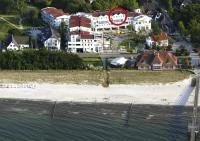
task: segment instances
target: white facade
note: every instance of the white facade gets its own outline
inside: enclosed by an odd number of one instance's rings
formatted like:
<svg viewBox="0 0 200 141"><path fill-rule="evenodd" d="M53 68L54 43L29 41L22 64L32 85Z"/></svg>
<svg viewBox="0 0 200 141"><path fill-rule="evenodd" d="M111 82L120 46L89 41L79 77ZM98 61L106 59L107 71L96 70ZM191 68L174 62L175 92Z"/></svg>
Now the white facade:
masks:
<svg viewBox="0 0 200 141"><path fill-rule="evenodd" d="M7 50L19 50L20 49L18 44L17 46L16 44L12 42L7 46Z"/></svg>
<svg viewBox="0 0 200 141"><path fill-rule="evenodd" d="M92 25L93 31L107 31L119 29L125 29L130 25L132 25L134 31L135 30L137 32L142 31L140 30L149 31L151 30L151 22L152 18L142 14L140 9L135 9L134 13L132 12L128 13L128 15L127 19L125 23L119 26L113 25L109 20L109 12L105 12L103 13L99 12L93 13L92 21ZM117 24L122 23L125 19L125 14L121 13L116 13L112 15L111 18L112 21Z"/></svg>
<svg viewBox="0 0 200 141"><path fill-rule="evenodd" d="M60 44L61 42L59 37L59 39L52 37L48 38L45 42L44 40L44 47L48 48L49 49L56 50L60 50Z"/></svg>
<svg viewBox="0 0 200 141"><path fill-rule="evenodd" d="M109 11L102 12L98 11L91 13L78 12L78 13L71 15L69 15L58 9L52 7L48 7L41 10L41 16L44 21L53 27L57 28L60 26L61 22L62 21L66 22L67 25L69 25L69 20L71 16L83 16L91 20L91 25L92 31L109 31L114 30L125 29L129 26L127 25L132 25L133 29L137 32L141 31L142 30L148 31L151 30L151 18L147 16L142 14L140 9L135 9L135 11L133 12L129 12L128 15L127 19L125 23L119 26L113 25L109 20ZM111 19L113 22L118 24L123 22L125 19L125 14L118 12L114 12L116 13L112 14Z"/></svg>
<svg viewBox="0 0 200 141"><path fill-rule="evenodd" d="M87 32L92 33L91 28L86 27L82 26L77 26L69 28L70 32L80 31L84 31Z"/></svg>
<svg viewBox="0 0 200 141"><path fill-rule="evenodd" d="M75 53L78 52L85 52L98 53L103 51L104 49L109 47L110 45L110 41L109 41L105 39L103 41L102 37L98 37L94 35L84 35L84 36L76 34L77 35L70 35L70 39L68 43L68 50ZM91 37L92 38L87 38L87 36Z"/></svg>
<svg viewBox="0 0 200 141"><path fill-rule="evenodd" d="M91 22L93 23L91 23L93 31L102 31L102 30L104 31L109 30L107 31L114 30L122 28L126 29L128 25L132 24L131 23L132 17L128 17L125 23L119 26L114 25L109 21L109 17L106 13L106 15L102 15L98 16L97 17L93 16ZM121 14L113 14L115 15L111 16L111 20L115 23L117 24L122 23L125 19L125 14L119 13Z"/></svg>
<svg viewBox="0 0 200 141"><path fill-rule="evenodd" d="M140 16L133 17L132 22L132 24L134 31L138 32L143 31L150 31L151 29L151 20L153 19L145 15L138 15Z"/></svg>
<svg viewBox="0 0 200 141"><path fill-rule="evenodd" d="M29 44L19 44L21 50L29 48Z"/></svg>
<svg viewBox="0 0 200 141"><path fill-rule="evenodd" d="M165 46L165 47L169 45L168 39L165 39L157 41L152 40L151 36L150 38L149 36L147 39L146 37L146 42L147 46L152 47L153 45L162 47Z"/></svg>
<svg viewBox="0 0 200 141"><path fill-rule="evenodd" d="M44 22L45 22L51 26L51 27L58 28L63 20L68 26L69 22L70 15L67 14L60 10L53 7L46 7L48 8L43 8L41 11L41 16Z"/></svg>

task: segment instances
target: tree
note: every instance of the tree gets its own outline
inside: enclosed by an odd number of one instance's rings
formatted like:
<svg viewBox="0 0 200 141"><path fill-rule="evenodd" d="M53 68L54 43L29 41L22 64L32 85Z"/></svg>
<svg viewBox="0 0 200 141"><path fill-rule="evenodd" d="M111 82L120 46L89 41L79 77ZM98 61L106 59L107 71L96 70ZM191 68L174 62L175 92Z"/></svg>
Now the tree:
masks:
<svg viewBox="0 0 200 141"><path fill-rule="evenodd" d="M16 0L16 2L15 7L17 11L18 11L21 16L22 16L24 10L26 9L27 5L26 0Z"/></svg>
<svg viewBox="0 0 200 141"><path fill-rule="evenodd" d="M169 13L173 13L173 11L172 0L162 0L162 2L166 7L166 8Z"/></svg>
<svg viewBox="0 0 200 141"><path fill-rule="evenodd" d="M121 2L121 6L126 9L132 11L137 8L138 8L138 4L136 0L124 0Z"/></svg>
<svg viewBox="0 0 200 141"><path fill-rule="evenodd" d="M128 25L128 27L127 25L128 31L132 31L132 25Z"/></svg>
<svg viewBox="0 0 200 141"><path fill-rule="evenodd" d="M0 13L9 13L13 11L14 1L12 0L1 0L0 5Z"/></svg>
<svg viewBox="0 0 200 141"><path fill-rule="evenodd" d="M38 20L39 12L36 8L30 8L26 10L25 10L23 14L23 19L24 17L25 22L27 22L33 25L37 26L38 24L39 18Z"/></svg>
<svg viewBox="0 0 200 141"><path fill-rule="evenodd" d="M161 31L159 24L157 22L153 21L152 24L152 32L154 35L158 35Z"/></svg>
<svg viewBox="0 0 200 141"><path fill-rule="evenodd" d="M60 30L61 42L60 46L61 50L65 50L66 44L66 35L65 37L66 33L66 25L64 21L62 21L60 26Z"/></svg>
<svg viewBox="0 0 200 141"><path fill-rule="evenodd" d="M185 27L183 22L181 21L178 22L178 27L181 34L182 35L186 35L187 33L187 31Z"/></svg>
<svg viewBox="0 0 200 141"><path fill-rule="evenodd" d="M194 46L200 48L200 22L197 22L197 20L192 20L189 27L190 27L191 31L190 29L191 39L191 40Z"/></svg>

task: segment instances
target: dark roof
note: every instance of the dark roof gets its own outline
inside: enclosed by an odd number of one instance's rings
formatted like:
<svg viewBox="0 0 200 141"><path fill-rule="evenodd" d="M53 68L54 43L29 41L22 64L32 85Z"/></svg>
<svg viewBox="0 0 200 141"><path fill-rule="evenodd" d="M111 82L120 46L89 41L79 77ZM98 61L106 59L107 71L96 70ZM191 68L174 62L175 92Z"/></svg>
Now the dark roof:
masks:
<svg viewBox="0 0 200 141"><path fill-rule="evenodd" d="M3 47L3 45L0 41L0 49L4 48Z"/></svg>
<svg viewBox="0 0 200 141"><path fill-rule="evenodd" d="M14 36L15 41L19 44L29 44L29 37L25 36Z"/></svg>
<svg viewBox="0 0 200 141"><path fill-rule="evenodd" d="M41 30L41 34L39 36L39 40L41 40L43 42L52 37L58 39L60 39L60 35L59 32L54 29L50 28L45 28Z"/></svg>
<svg viewBox="0 0 200 141"><path fill-rule="evenodd" d="M16 46L19 46L17 42L15 40L13 35L9 35L6 40L6 44L4 45L8 46L12 41Z"/></svg>
<svg viewBox="0 0 200 141"><path fill-rule="evenodd" d="M144 52L144 53L139 55L137 59L137 63L138 61L137 66L142 65L151 65L151 64L154 59L154 53L149 51L150 52Z"/></svg>

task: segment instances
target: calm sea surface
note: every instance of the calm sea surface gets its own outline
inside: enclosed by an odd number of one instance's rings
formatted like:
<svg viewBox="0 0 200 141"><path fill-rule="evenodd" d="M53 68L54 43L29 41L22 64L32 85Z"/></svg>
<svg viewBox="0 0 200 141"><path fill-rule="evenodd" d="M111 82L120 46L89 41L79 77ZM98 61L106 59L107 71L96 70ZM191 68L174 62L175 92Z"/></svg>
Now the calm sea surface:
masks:
<svg viewBox="0 0 200 141"><path fill-rule="evenodd" d="M50 102L37 102L13 100L0 100L0 141L188 141L187 134L187 124L191 119L192 111L192 107L175 107L163 106L141 105L136 105L104 104L89 104L67 103L57 103L56 106Z"/></svg>

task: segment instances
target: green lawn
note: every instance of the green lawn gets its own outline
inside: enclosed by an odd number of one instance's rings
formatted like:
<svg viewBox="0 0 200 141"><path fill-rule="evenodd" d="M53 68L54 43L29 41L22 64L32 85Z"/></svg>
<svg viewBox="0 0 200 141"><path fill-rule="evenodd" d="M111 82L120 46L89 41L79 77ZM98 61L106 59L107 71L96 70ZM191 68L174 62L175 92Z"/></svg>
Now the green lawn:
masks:
<svg viewBox="0 0 200 141"><path fill-rule="evenodd" d="M82 83L89 84L102 84L103 80L103 75L102 71L70 71L66 70L66 71L62 70L56 71L51 70L49 71L0 71L0 82L39 82L60 83L71 83L78 84ZM163 83L174 82L182 80L189 77L192 73L185 71L182 72L178 71L148 71L128 70L113 70L109 72L110 76L110 80L111 84L128 84L149 83Z"/></svg>
<svg viewBox="0 0 200 141"><path fill-rule="evenodd" d="M0 40L4 40L7 34L8 34L8 30L12 28L12 27L5 22L0 19Z"/></svg>

